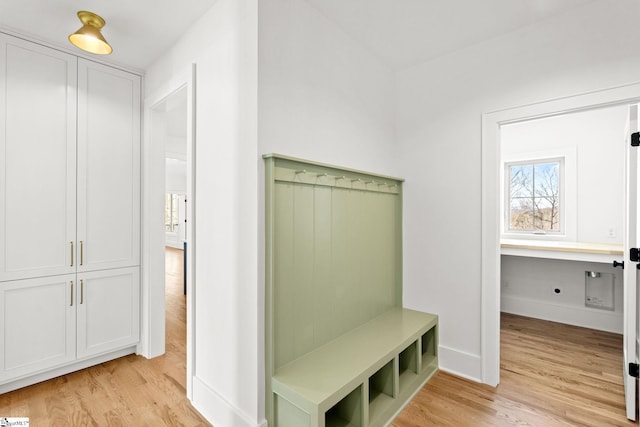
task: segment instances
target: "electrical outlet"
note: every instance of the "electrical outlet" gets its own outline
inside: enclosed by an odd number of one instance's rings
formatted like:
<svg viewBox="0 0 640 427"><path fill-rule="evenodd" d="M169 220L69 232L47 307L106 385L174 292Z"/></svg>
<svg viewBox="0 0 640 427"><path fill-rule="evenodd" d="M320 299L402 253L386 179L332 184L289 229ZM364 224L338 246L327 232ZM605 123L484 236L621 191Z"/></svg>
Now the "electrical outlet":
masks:
<svg viewBox="0 0 640 427"><path fill-rule="evenodd" d="M599 308L600 307L605 307L604 301L600 298L595 296L587 296L586 299L588 306Z"/></svg>
<svg viewBox="0 0 640 427"><path fill-rule="evenodd" d="M616 231L615 227L609 227L608 230L608 235L607 233L608 238L615 238L616 236Z"/></svg>

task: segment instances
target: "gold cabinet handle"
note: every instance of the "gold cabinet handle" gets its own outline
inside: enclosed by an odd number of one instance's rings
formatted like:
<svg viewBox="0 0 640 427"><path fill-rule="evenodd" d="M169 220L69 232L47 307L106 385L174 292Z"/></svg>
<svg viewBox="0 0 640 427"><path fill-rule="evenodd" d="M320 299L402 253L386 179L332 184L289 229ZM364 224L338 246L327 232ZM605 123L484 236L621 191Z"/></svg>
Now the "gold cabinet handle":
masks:
<svg viewBox="0 0 640 427"><path fill-rule="evenodd" d="M73 267L74 263L74 248L73 241L70 242L71 259L70 266Z"/></svg>
<svg viewBox="0 0 640 427"><path fill-rule="evenodd" d="M83 264L83 241L80 241L80 266L84 265Z"/></svg>
<svg viewBox="0 0 640 427"><path fill-rule="evenodd" d="M83 279L81 279L80 282L80 288L81 286L80 293L80 304L83 304L83 287L84 289L83 283Z"/></svg>
<svg viewBox="0 0 640 427"><path fill-rule="evenodd" d="M73 302L74 298L73 299L74 289L74 284L72 280L70 283L71 286L70 287L71 291L70 292L70 306L73 306Z"/></svg>

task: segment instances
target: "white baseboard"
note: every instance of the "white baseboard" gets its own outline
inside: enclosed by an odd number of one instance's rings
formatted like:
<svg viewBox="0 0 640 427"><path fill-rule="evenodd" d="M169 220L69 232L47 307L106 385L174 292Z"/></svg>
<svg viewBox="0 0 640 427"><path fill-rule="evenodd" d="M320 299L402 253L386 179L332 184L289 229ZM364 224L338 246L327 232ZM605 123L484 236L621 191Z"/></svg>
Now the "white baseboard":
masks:
<svg viewBox="0 0 640 427"><path fill-rule="evenodd" d="M191 404L211 423L217 427L267 427L267 420L257 421L253 420L244 412L230 403L222 396L194 375L193 380L193 398Z"/></svg>
<svg viewBox="0 0 640 427"><path fill-rule="evenodd" d="M622 314L610 311L584 307L572 306L555 304L543 301L510 296L503 294L501 298L501 311L508 313L530 317L599 330L621 334L623 331L623 323Z"/></svg>
<svg viewBox="0 0 640 427"><path fill-rule="evenodd" d="M438 348L438 355L439 369L446 372L477 382L481 382L482 374L482 370L481 357L479 356L453 349L440 345Z"/></svg>

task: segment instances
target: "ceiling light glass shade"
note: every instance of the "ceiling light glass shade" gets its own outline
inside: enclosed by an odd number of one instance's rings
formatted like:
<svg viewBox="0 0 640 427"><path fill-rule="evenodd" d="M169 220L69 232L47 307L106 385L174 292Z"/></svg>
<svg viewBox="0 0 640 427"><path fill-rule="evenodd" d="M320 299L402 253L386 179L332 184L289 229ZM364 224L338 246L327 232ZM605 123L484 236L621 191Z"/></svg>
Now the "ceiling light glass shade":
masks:
<svg viewBox="0 0 640 427"><path fill-rule="evenodd" d="M112 54L112 49L100 32L100 30L105 24L104 19L94 13L85 11L79 11L77 14L83 25L79 30L69 36L69 41L74 45L83 50L96 54Z"/></svg>

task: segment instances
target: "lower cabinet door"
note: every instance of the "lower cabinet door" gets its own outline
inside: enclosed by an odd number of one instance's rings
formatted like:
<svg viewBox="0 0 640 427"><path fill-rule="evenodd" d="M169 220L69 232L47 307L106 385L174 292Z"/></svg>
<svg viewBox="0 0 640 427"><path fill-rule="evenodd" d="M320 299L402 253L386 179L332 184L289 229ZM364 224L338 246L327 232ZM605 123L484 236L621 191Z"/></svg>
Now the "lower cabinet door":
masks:
<svg viewBox="0 0 640 427"><path fill-rule="evenodd" d="M77 289L76 274L20 280L0 283L0 382L15 379L59 366L75 360L76 345L76 304L75 293Z"/></svg>
<svg viewBox="0 0 640 427"><path fill-rule="evenodd" d="M78 278L77 297L78 301L77 310L77 355L78 359L89 357L137 344L139 340L139 304L140 298L139 267L125 268L79 273Z"/></svg>

